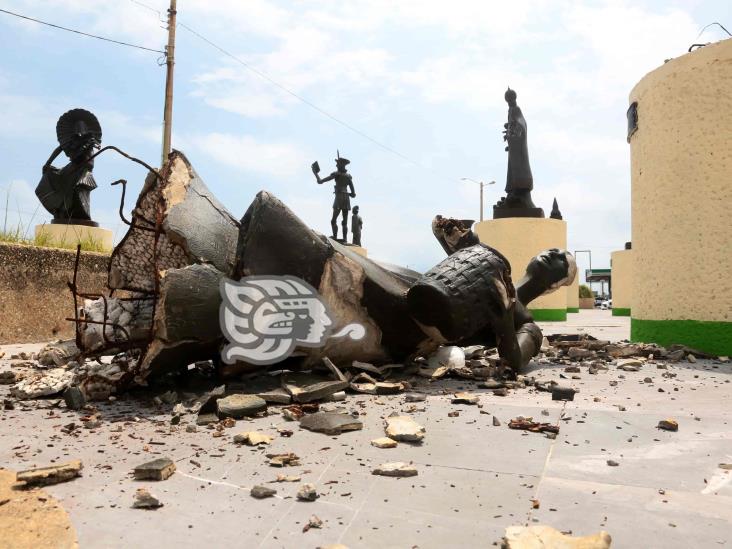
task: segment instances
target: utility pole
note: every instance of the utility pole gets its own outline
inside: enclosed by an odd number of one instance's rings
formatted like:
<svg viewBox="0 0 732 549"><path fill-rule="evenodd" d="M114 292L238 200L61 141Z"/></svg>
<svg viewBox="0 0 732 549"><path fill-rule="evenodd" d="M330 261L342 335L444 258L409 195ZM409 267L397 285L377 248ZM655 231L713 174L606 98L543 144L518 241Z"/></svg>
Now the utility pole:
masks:
<svg viewBox="0 0 732 549"><path fill-rule="evenodd" d="M470 181L474 183L478 183L480 186L480 221L484 221L484 187L487 185L491 185L495 184L495 181L491 181L487 183L477 181L471 178L464 177L460 180L466 181Z"/></svg>
<svg viewBox="0 0 732 549"><path fill-rule="evenodd" d="M175 43L176 21L176 0L170 0L170 7L168 11L168 42L166 48L166 79L163 132L162 155L161 168L165 163L171 150L172 115L174 74L174 57Z"/></svg>

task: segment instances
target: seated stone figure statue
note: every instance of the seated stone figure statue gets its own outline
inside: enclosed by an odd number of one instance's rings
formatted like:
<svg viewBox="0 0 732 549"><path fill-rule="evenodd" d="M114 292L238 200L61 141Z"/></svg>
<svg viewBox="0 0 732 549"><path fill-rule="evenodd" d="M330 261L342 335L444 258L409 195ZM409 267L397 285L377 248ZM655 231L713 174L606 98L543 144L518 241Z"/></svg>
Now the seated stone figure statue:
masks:
<svg viewBox="0 0 732 549"><path fill-rule="evenodd" d="M548 250L533 259L520 283L514 288L509 262L498 251L479 243L476 235L456 220L436 219L432 230L450 256L424 274L364 258L341 244L309 229L281 202L269 193L260 192L241 220L234 277L273 275L288 275L300 277L317 289L332 315L335 329L356 322L364 326L367 335L361 340L329 339L322 347L297 349L307 365L327 356L336 363L355 360L377 362L404 360L427 354L445 343L497 345L507 373L517 373L539 351L542 335L525 307L533 299L573 280L576 270L572 256L562 250Z"/></svg>

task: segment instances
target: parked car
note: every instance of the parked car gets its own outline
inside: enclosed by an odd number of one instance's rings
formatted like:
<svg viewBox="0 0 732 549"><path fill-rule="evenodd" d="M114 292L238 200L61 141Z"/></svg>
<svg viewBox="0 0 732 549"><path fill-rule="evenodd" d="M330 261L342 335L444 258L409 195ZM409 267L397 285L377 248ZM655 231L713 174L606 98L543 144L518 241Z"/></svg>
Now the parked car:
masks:
<svg viewBox="0 0 732 549"><path fill-rule="evenodd" d="M612 299L608 299L608 300L603 301L600 306L601 309L603 310L612 309Z"/></svg>
<svg viewBox="0 0 732 549"><path fill-rule="evenodd" d="M605 300L605 298L603 297L596 297L595 300L595 307L600 307Z"/></svg>

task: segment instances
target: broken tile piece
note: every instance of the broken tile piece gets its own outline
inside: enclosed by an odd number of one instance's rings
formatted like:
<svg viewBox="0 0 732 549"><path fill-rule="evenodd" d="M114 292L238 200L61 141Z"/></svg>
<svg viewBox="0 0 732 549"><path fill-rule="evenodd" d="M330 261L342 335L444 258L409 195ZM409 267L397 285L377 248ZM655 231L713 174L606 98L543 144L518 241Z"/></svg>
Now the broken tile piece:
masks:
<svg viewBox="0 0 732 549"><path fill-rule="evenodd" d="M394 448L399 444L394 440L388 437L382 437L375 439L371 440L371 445L381 449Z"/></svg>
<svg viewBox="0 0 732 549"><path fill-rule="evenodd" d="M386 419L386 426L385 431L387 436L392 439L397 441L416 442L421 442L425 435L425 428L417 423L411 418L407 416L391 416Z"/></svg>
<svg viewBox="0 0 732 549"><path fill-rule="evenodd" d="M371 473L375 475L394 477L407 477L416 476L418 473L417 469L413 466L404 462L392 462L382 464L375 468Z"/></svg>
<svg viewBox="0 0 732 549"><path fill-rule="evenodd" d="M238 444L245 444L249 446L256 446L262 444L268 444L272 441L272 437L261 432L257 431L253 431L249 432L246 432L235 435L233 441Z"/></svg>
<svg viewBox="0 0 732 549"><path fill-rule="evenodd" d="M421 393L407 393L403 396L405 396L405 402L409 403L416 402L421 402L426 400L426 395Z"/></svg>
<svg viewBox="0 0 732 549"><path fill-rule="evenodd" d="M20 471L16 475L17 482L24 482L26 487L50 485L68 481L80 476L80 472L83 467L81 460L74 460L63 464Z"/></svg>
<svg viewBox="0 0 732 549"><path fill-rule="evenodd" d="M164 457L150 461L138 466L134 470L134 478L137 480L149 480L162 481L172 476L176 469L175 463L171 459Z"/></svg>
<svg viewBox="0 0 732 549"><path fill-rule="evenodd" d="M320 432L329 435L337 435L345 431L359 430L363 428L363 423L349 414L334 412L318 412L303 417L300 421L300 426L305 429L316 432Z"/></svg>
<svg viewBox="0 0 732 549"><path fill-rule="evenodd" d="M297 499L303 501L315 501L319 497L316 490L314 484L307 483L302 485L298 490L297 495Z"/></svg>
<svg viewBox="0 0 732 549"><path fill-rule="evenodd" d="M591 536L575 537L564 534L550 526L540 525L534 525L529 527L519 526L506 527L502 549L529 549L550 548L573 549L610 549L612 541L611 537L605 530Z"/></svg>
<svg viewBox="0 0 732 549"><path fill-rule="evenodd" d="M133 508L154 509L158 508L163 506L163 503L156 497L152 495L149 491L144 488L139 488L135 493L134 497Z"/></svg>
<svg viewBox="0 0 732 549"><path fill-rule="evenodd" d="M295 453L289 452L290 453L276 454L267 454L266 456L269 460L269 464L276 467L293 466L300 465L299 458Z"/></svg>
<svg viewBox="0 0 732 549"><path fill-rule="evenodd" d="M343 391L349 384L344 381L323 381L310 384L297 384L288 379L285 383L285 388L292 396L293 401L299 403L306 403L322 399L337 392Z"/></svg>
<svg viewBox="0 0 732 549"><path fill-rule="evenodd" d="M477 395L466 392L461 392L455 394L451 402L454 404L463 404L474 405L479 402L479 396Z"/></svg>
<svg viewBox="0 0 732 549"><path fill-rule="evenodd" d="M250 495L257 499L262 499L274 496L277 492L277 490L265 486L257 485L252 487L250 491Z"/></svg>
<svg viewBox="0 0 732 549"><path fill-rule="evenodd" d="M253 416L267 408L267 404L265 400L255 395L245 394L233 394L226 397L219 399L216 403L219 417L224 418L229 417L237 419L249 416Z"/></svg>
<svg viewBox="0 0 732 549"><path fill-rule="evenodd" d="M316 528L318 529L322 527L323 523L322 519L313 514L303 528L302 531L305 532L312 528Z"/></svg>

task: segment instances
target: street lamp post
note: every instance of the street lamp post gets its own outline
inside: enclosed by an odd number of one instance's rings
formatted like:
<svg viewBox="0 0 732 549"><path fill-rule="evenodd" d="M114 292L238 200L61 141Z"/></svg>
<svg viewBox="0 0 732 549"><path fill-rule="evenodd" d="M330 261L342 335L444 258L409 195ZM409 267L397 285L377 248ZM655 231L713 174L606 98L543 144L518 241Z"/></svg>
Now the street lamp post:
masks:
<svg viewBox="0 0 732 549"><path fill-rule="evenodd" d="M470 181L480 185L480 221L484 221L484 186L491 185L495 184L495 181L491 181L485 184L483 181L477 181L471 178L464 177L460 180L466 181Z"/></svg>

